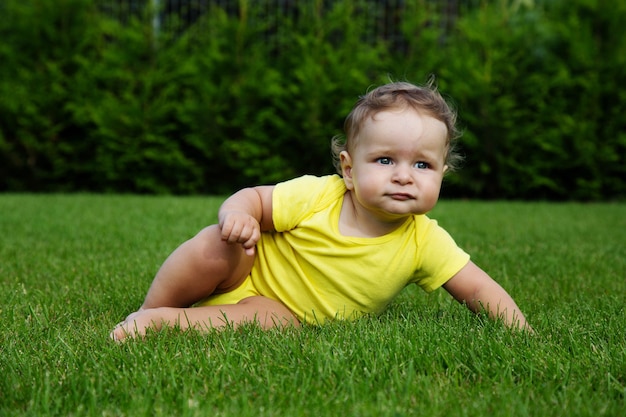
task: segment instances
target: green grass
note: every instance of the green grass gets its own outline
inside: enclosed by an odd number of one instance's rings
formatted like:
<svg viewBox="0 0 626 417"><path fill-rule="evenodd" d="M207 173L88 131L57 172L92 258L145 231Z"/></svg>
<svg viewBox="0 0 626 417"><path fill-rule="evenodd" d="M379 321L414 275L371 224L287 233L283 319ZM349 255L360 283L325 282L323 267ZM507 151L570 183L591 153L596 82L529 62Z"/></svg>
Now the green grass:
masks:
<svg viewBox="0 0 626 417"><path fill-rule="evenodd" d="M71 195L0 195L0 415L197 416L526 416L622 416L626 407L626 204L569 204L441 201L434 214L464 248L513 295L538 333L534 337L509 331L501 325L472 315L441 290L429 295L409 287L381 317L293 330L263 332L253 326L202 335L169 331L151 335L146 341L117 345L107 338L111 327L139 305L155 271L170 251L205 225L215 221L219 198L204 198Z"/></svg>

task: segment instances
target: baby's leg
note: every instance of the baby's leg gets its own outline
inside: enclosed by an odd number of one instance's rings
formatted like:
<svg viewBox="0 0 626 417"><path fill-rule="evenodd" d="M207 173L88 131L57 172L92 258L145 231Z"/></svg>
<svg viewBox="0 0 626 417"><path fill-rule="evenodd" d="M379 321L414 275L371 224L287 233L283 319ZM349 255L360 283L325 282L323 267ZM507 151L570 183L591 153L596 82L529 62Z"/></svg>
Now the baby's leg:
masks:
<svg viewBox="0 0 626 417"><path fill-rule="evenodd" d="M156 275L142 305L140 310L161 307L187 307L211 294L227 292L238 287L250 273L254 260L254 256L246 255L242 246L238 244L228 244L221 239L221 231L217 225L213 225L202 230L195 236L178 247L165 261Z"/></svg>
<svg viewBox="0 0 626 417"><path fill-rule="evenodd" d="M238 244L228 244L221 239L221 231L216 224L202 230L194 237L180 245L166 260L157 273L139 310L131 314L112 331L111 336L122 338L125 333L145 334L145 329L153 325L160 326L161 321L177 323L178 310L185 312L184 308L215 293L227 292L238 287L248 275L254 262L254 256L246 255L242 246ZM204 317L219 323L219 314L217 310ZM193 315L201 314L194 311Z"/></svg>
<svg viewBox="0 0 626 417"><path fill-rule="evenodd" d="M127 320L116 327L110 335L114 340L119 341L127 337L140 337L144 336L148 327L157 330L164 326L171 327L177 326L183 330L191 327L203 331L214 328L221 328L229 325L236 327L242 324L255 322L263 328L268 329L273 327L300 326L297 318L280 302L261 296L253 296L245 299L235 305L208 306L189 308L181 308L165 307L141 310L130 315Z"/></svg>

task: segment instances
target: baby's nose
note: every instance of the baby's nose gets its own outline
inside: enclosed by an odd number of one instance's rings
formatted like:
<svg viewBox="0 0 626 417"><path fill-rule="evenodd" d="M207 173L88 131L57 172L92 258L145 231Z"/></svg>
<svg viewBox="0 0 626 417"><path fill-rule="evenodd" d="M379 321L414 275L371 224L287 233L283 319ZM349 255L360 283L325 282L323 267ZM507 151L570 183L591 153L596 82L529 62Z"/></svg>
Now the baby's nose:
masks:
<svg viewBox="0 0 626 417"><path fill-rule="evenodd" d="M395 170L394 171L393 180L396 182L404 184L412 181L412 179L410 167L407 167L403 165L397 165Z"/></svg>

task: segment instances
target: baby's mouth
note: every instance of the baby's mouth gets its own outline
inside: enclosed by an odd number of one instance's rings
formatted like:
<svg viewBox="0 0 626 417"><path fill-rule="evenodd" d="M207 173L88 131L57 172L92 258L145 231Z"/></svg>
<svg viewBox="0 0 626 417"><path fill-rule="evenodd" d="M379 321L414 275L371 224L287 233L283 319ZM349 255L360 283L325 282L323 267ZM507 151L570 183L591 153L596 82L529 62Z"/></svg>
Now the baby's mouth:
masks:
<svg viewBox="0 0 626 417"><path fill-rule="evenodd" d="M393 193L389 195L392 199L396 200L403 201L414 199L414 198L411 194L405 193Z"/></svg>

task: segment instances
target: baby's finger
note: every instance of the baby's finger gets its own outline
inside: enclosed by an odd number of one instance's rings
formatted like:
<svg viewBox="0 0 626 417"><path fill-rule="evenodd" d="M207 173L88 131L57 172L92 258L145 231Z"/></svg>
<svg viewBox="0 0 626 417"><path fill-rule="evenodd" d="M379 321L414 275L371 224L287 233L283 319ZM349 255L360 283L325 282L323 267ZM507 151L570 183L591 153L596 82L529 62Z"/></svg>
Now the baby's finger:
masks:
<svg viewBox="0 0 626 417"><path fill-rule="evenodd" d="M220 226L221 232L221 236L223 240L228 241L230 237L233 233L233 229L235 225L235 222L230 219L232 218L226 218Z"/></svg>
<svg viewBox="0 0 626 417"><path fill-rule="evenodd" d="M258 227L254 227L250 230L249 231L248 238L242 243L245 249L249 249L255 247L260 238L260 231Z"/></svg>
<svg viewBox="0 0 626 417"><path fill-rule="evenodd" d="M230 243L242 243L248 240L250 236L246 236L245 227L245 223L232 221L228 221L230 222L226 222L222 228L222 239Z"/></svg>

